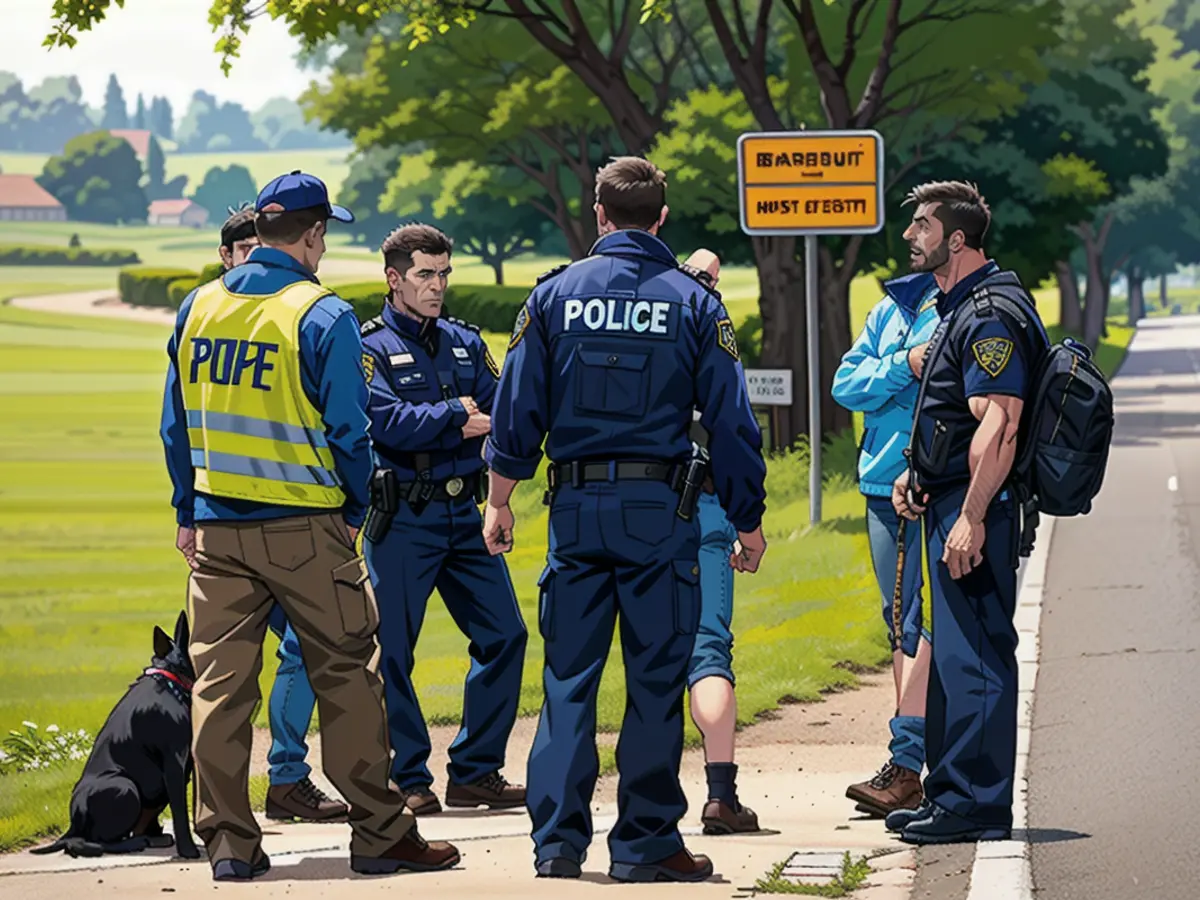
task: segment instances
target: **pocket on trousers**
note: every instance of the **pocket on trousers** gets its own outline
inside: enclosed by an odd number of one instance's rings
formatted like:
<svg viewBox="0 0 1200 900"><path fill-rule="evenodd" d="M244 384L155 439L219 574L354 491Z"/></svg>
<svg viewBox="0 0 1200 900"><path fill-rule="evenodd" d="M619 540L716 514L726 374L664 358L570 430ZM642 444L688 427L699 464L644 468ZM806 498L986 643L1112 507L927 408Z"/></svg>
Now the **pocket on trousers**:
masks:
<svg viewBox="0 0 1200 900"><path fill-rule="evenodd" d="M675 509L663 503L633 501L622 503L622 518L627 537L650 546L655 546L664 542L674 531Z"/></svg>
<svg viewBox="0 0 1200 900"><path fill-rule="evenodd" d="M374 633L378 626L378 613L373 594L369 589L367 569L363 557L357 557L331 570L336 603L344 632L351 637L365 638Z"/></svg>
<svg viewBox="0 0 1200 900"><path fill-rule="evenodd" d="M699 563L688 560L675 560L673 564L674 602L674 623L676 632L681 635L694 635L698 630L700 615Z"/></svg>
<svg viewBox="0 0 1200 900"><path fill-rule="evenodd" d="M291 519L265 523L262 528L267 559L273 566L290 571L294 571L314 558L316 554L311 525L309 519Z"/></svg>
<svg viewBox="0 0 1200 900"><path fill-rule="evenodd" d="M579 504L559 505L555 504L551 509L549 516L549 548L551 552L556 552L570 547L576 544L579 538L579 524L580 508Z"/></svg>
<svg viewBox="0 0 1200 900"><path fill-rule="evenodd" d="M555 574L548 565L543 571L538 580L539 594L538 625L540 634L545 641L551 641L554 637L553 605L552 590Z"/></svg>

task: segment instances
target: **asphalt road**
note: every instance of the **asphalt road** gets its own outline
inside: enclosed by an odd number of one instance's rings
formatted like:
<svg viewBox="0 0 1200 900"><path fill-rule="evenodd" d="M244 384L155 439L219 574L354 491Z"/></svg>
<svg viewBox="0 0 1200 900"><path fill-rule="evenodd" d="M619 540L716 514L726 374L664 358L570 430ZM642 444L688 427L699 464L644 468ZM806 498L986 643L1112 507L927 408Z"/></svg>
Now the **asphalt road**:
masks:
<svg viewBox="0 0 1200 900"><path fill-rule="evenodd" d="M1113 387L1116 401L1116 433L1105 484L1090 516L1057 521L1047 572L1029 768L1029 818L1034 886L1039 900L1196 900L1200 895L1200 574L1200 316L1143 321Z"/></svg>

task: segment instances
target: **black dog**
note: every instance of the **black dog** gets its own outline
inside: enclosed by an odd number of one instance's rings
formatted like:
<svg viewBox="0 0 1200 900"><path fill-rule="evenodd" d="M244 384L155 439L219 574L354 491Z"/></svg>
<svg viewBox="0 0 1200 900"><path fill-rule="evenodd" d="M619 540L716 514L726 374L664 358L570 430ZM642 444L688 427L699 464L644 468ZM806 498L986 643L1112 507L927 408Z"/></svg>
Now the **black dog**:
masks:
<svg viewBox="0 0 1200 900"><path fill-rule="evenodd" d="M188 822L186 791L192 773L191 740L191 690L195 675L189 654L189 628L185 612L179 615L173 640L156 625L152 663L118 702L100 731L71 798L69 831L52 844L32 850L34 854L64 850L73 857L135 852L151 847L170 847L173 842L182 858L200 858ZM158 818L169 804L175 837L164 834Z"/></svg>

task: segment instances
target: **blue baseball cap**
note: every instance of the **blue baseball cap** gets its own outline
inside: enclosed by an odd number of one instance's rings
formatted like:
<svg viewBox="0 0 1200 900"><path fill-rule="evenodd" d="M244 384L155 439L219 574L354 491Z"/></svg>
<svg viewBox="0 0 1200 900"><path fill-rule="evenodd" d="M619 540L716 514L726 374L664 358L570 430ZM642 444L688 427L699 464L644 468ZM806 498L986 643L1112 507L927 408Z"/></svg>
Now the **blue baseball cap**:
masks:
<svg viewBox="0 0 1200 900"><path fill-rule="evenodd" d="M347 208L330 204L326 185L317 177L295 170L288 174L279 176L266 185L259 194L255 206L256 212L283 212L323 206L327 211L327 217L345 223L354 223L354 216Z"/></svg>

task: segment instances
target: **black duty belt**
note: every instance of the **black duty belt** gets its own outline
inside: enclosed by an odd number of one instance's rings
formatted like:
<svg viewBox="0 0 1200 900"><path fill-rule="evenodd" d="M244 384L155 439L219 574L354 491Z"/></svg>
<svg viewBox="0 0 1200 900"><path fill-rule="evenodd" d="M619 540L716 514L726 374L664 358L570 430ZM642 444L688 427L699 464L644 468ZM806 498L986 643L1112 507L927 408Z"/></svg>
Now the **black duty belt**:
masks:
<svg viewBox="0 0 1200 900"><path fill-rule="evenodd" d="M480 479L479 473L467 476L450 478L443 481L432 483L433 491L427 499L434 501L446 501L475 495ZM403 498L415 487L420 488L422 482L406 482L397 484L399 495Z"/></svg>
<svg viewBox="0 0 1200 900"><path fill-rule="evenodd" d="M549 486L552 491L565 484L578 486L587 483L633 480L665 482L678 490L686 468L680 464L657 461L625 461L575 462L551 465L548 469Z"/></svg>

